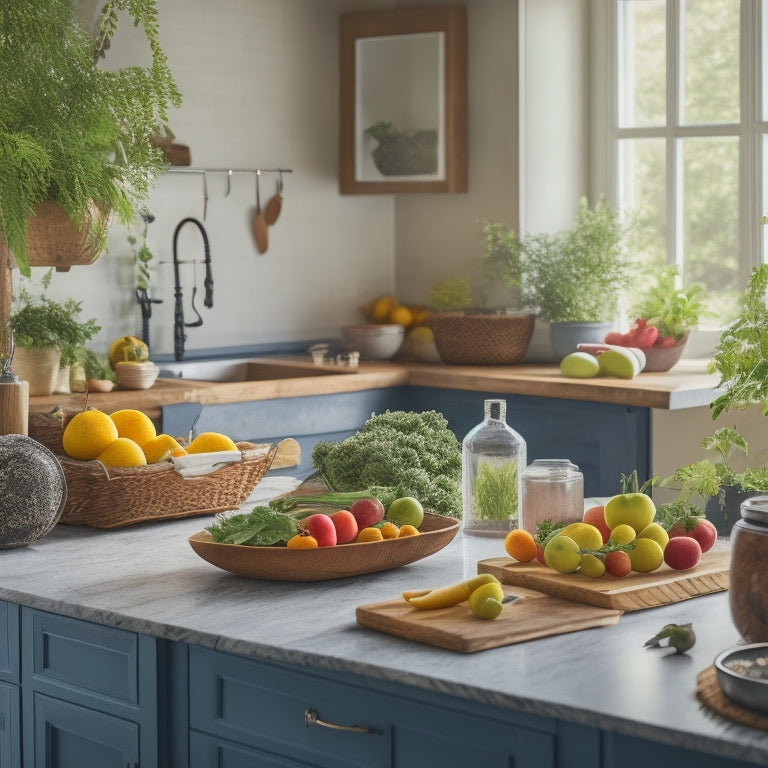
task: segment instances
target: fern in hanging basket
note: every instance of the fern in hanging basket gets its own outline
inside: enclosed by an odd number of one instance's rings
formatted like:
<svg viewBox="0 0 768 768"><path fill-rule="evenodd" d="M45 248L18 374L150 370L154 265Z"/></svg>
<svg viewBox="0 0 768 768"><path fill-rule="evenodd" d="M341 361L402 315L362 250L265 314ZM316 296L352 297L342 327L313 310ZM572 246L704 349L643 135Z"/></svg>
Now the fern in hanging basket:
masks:
<svg viewBox="0 0 768 768"><path fill-rule="evenodd" d="M78 228L94 205L102 211L114 211L120 221L129 222L149 195L153 179L166 167L163 151L152 143L152 136L166 124L170 107L180 105L181 97L160 45L156 0L105 0L94 40L77 16L73 0L16 0L0 3L0 117L0 230L22 273L29 275L26 238L28 221L34 216L36 207L49 199L62 208ZM130 66L109 71L100 61L124 12L142 30L150 47L151 59L149 66Z"/></svg>

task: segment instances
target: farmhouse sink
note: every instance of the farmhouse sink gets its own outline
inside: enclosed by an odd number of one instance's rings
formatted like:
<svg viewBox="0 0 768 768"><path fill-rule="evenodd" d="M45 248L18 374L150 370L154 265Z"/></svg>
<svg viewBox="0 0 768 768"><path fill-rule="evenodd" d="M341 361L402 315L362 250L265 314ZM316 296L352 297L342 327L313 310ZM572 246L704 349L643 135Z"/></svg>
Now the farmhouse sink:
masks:
<svg viewBox="0 0 768 768"><path fill-rule="evenodd" d="M224 383L300 378L353 373L357 370L341 365L318 365L302 360L286 360L251 358L232 358L215 360L195 360L167 363L160 363L160 377Z"/></svg>

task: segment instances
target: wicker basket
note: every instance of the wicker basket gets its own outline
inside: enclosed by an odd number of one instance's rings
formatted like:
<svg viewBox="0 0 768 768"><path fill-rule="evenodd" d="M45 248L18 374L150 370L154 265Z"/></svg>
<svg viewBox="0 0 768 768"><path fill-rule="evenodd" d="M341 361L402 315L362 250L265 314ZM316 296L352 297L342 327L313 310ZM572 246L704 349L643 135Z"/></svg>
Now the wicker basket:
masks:
<svg viewBox="0 0 768 768"><path fill-rule="evenodd" d="M29 423L29 436L45 445L55 453L64 470L68 492L67 503L59 521L63 524L88 526L103 529L116 528L143 522L207 515L237 508L245 501L270 468L277 449L275 444L236 443L242 454L241 461L224 466L209 474L195 477L184 477L177 472L170 461L138 467L115 468L107 467L98 461L80 461L66 456L61 446L62 420L49 414L31 413Z"/></svg>
<svg viewBox="0 0 768 768"><path fill-rule="evenodd" d="M433 332L435 345L443 362L451 364L472 365L510 365L518 363L527 351L534 329L535 315L500 312L436 312L430 317L429 324Z"/></svg>

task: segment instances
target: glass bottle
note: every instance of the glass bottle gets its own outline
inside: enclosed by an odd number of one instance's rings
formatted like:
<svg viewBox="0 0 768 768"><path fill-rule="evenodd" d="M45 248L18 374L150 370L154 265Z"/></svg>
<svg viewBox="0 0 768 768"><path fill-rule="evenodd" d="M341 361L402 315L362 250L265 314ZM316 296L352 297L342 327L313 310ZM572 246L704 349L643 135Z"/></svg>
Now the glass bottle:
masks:
<svg viewBox="0 0 768 768"><path fill-rule="evenodd" d="M484 400L484 421L472 429L465 437L462 444L462 477L463 499L462 529L468 534L504 537L512 529L517 527L520 508L522 472L526 465L526 443L520 434L506 424L506 401L499 399Z"/></svg>
<svg viewBox="0 0 768 768"><path fill-rule="evenodd" d="M548 518L554 523L579 521L583 518L584 504L583 476L578 467L567 459L536 459L523 471L523 482L520 526L536 536L538 522Z"/></svg>

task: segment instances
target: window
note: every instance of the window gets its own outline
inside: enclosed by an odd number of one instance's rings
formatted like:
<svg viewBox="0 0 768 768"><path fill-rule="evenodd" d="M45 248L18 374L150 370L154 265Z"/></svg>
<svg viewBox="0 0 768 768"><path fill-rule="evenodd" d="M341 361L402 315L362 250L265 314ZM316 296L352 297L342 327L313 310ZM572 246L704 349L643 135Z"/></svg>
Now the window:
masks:
<svg viewBox="0 0 768 768"><path fill-rule="evenodd" d="M614 73L607 85L608 152L606 189L613 189L619 209L637 211L641 218L641 237L637 247L644 263L677 263L682 283L704 282L714 316L701 326L719 327L733 316L752 268L766 258L761 220L768 198L768 175L764 158L768 157L768 78L761 75L768 48L768 0L602 0L592 7L600 10L614 45L605 51L603 61L611 57L613 65L596 71Z"/></svg>

